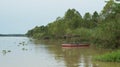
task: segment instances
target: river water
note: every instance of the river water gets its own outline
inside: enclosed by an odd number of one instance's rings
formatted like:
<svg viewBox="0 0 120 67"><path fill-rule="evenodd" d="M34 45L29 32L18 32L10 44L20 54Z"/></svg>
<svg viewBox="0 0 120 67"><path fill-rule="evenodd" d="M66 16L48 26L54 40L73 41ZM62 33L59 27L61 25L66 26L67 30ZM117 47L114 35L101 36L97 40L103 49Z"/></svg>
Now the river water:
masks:
<svg viewBox="0 0 120 67"><path fill-rule="evenodd" d="M107 52L111 52L108 50L99 49L87 48L62 48L59 42L53 41L44 41L44 42L32 40L26 37L0 37L0 67L120 67L120 63L108 62L101 62L92 60L92 59L94 56L103 54Z"/></svg>

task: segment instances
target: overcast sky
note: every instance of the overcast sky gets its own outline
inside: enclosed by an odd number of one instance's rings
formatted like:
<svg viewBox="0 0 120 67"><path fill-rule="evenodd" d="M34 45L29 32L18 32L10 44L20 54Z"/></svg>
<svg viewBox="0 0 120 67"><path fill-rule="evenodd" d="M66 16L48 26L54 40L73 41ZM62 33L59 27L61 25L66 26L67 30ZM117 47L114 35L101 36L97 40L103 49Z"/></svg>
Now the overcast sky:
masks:
<svg viewBox="0 0 120 67"><path fill-rule="evenodd" d="M62 17L66 11L70 8L74 8L80 12L82 16L83 15L85 15L83 14L87 12L94 13L92 12L96 11L100 12L103 8L105 4L104 0L0 0L0 34L13 34L13 33L17 34L21 33L19 34L25 33L30 29L34 28L36 26L46 25L51 22L55 20L58 16L61 16Z"/></svg>

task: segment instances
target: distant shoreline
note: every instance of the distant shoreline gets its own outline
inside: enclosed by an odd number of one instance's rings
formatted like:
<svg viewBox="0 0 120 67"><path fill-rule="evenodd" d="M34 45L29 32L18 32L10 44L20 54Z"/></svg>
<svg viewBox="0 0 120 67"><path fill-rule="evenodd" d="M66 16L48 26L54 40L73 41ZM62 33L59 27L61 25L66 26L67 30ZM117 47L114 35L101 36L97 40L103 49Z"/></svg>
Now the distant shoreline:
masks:
<svg viewBox="0 0 120 67"><path fill-rule="evenodd" d="M27 35L23 34L0 34L0 37L25 37Z"/></svg>

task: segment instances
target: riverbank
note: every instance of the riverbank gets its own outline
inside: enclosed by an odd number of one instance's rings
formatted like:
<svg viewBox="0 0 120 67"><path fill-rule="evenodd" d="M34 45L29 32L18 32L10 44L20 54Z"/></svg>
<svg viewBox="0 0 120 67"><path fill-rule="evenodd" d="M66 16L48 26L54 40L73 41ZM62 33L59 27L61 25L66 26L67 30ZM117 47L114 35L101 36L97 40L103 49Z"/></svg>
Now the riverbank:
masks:
<svg viewBox="0 0 120 67"><path fill-rule="evenodd" d="M58 17L52 22L44 26L45 25L39 26L37 26L29 31L25 34L29 37L31 37L35 39L46 39L44 40L53 39L64 39L68 41L69 42L80 42L78 43L84 42L82 41L89 43L90 41L90 44L94 44L95 47L111 49L118 49L120 47L119 43L120 45L120 16L120 4L115 3L113 2L115 1L111 0L107 2L100 14L97 12L96 11L92 14L88 13L90 12L85 13L83 17L81 15L77 10L73 8L74 9L68 9L65 13L63 17ZM113 11L109 11L110 8ZM116 14L111 14L114 13Z"/></svg>

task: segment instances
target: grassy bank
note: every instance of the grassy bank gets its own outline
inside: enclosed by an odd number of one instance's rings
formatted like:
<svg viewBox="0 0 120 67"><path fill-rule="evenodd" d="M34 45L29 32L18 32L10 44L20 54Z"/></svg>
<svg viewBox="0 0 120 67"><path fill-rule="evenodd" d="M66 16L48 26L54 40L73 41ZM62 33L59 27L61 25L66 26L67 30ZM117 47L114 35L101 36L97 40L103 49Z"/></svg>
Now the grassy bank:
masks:
<svg viewBox="0 0 120 67"><path fill-rule="evenodd" d="M120 50L116 50L118 51L115 51L108 53L98 56L97 55L94 59L99 61L112 62L120 62Z"/></svg>

